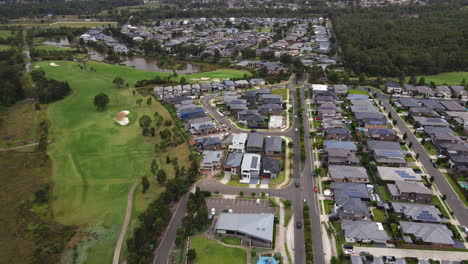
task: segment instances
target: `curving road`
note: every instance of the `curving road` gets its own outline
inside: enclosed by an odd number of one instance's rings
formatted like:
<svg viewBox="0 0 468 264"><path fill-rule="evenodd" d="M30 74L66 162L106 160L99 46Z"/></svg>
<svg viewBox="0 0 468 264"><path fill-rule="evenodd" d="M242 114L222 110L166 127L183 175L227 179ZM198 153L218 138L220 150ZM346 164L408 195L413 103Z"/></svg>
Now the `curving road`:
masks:
<svg viewBox="0 0 468 264"><path fill-rule="evenodd" d="M218 191L222 194L238 195L240 191L247 193L254 191L258 193L264 192L271 196L278 197L293 201L293 210L295 222L299 220L303 223L303 205L304 201L308 203L311 209L311 216L314 262L320 264L325 263L322 241L317 195L313 192L314 180L311 176L313 168L313 156L309 133L305 133L306 149L306 163L303 171L301 171L300 147L299 133L294 130L300 126L296 117L292 123L292 129L281 131L261 131L262 134L269 136L286 136L291 138L294 143L293 150L296 154L293 159L294 167L292 181L301 181L301 188L295 188L293 184L281 189L269 189L236 187L225 185L214 179L207 179L197 182L196 186L203 190L214 192ZM155 251L155 257L153 263L167 263L171 248L175 240L177 228L185 214L187 198L186 194L180 201L176 210L159 246ZM220 115L210 104L210 100L217 95L208 95L200 100L206 111L220 123L225 124L233 133L245 132L245 130L240 129L235 126L225 117ZM305 246L303 229L294 229L294 263L299 264L306 263L305 253ZM295 89L290 82L284 85L292 91L294 114L297 115L297 108L296 104L297 100ZM305 123L305 132L310 131L309 123L306 115L307 111L303 111ZM304 96L303 89L301 89L302 105L300 107L307 109ZM304 83L306 76L299 82Z"/></svg>
<svg viewBox="0 0 468 264"><path fill-rule="evenodd" d="M397 121L397 126L402 134L407 134L407 141L412 142L412 149L419 154L419 159L427 172L430 176L434 176L436 184L441 193L446 195L447 197L446 201L450 208L454 213L456 217L462 225L468 226L468 209L460 199L449 183L444 175L432 165L431 159L425 149L419 141L394 109L388 102L389 96L375 90L372 90L373 95L378 99L379 99L387 113L391 113L392 117Z"/></svg>

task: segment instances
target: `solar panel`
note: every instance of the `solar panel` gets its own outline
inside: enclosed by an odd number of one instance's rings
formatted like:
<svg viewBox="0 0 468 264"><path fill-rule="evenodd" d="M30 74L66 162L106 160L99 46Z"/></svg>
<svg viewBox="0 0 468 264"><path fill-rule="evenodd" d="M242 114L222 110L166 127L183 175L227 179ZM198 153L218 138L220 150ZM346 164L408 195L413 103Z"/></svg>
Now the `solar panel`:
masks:
<svg viewBox="0 0 468 264"><path fill-rule="evenodd" d="M432 221L436 221L438 219L434 217L430 212L426 210L422 210L418 216L417 217L418 220Z"/></svg>
<svg viewBox="0 0 468 264"><path fill-rule="evenodd" d="M394 172L397 173L401 178L410 179L414 179L417 177L413 175L409 175L407 172L399 170L398 170Z"/></svg>
<svg viewBox="0 0 468 264"><path fill-rule="evenodd" d="M442 123L442 120L441 119L433 118L428 118L427 121L429 122L438 123Z"/></svg>
<svg viewBox="0 0 468 264"><path fill-rule="evenodd" d="M392 151L381 151L380 154L391 157L400 157L401 155L401 153Z"/></svg>

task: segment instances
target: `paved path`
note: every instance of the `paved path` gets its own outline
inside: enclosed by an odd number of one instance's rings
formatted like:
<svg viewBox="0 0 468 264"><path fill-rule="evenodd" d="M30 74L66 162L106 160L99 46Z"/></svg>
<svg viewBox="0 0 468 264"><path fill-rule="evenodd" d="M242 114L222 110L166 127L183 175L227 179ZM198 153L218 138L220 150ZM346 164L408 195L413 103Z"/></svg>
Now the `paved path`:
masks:
<svg viewBox="0 0 468 264"><path fill-rule="evenodd" d="M113 264L118 264L119 262L120 254L123 243L128 226L131 216L133 204L133 198L135 190L139 183L140 182L135 182L132 186L128 195L127 200L127 206L125 218L121 230L114 252L113 260Z"/></svg>
<svg viewBox="0 0 468 264"><path fill-rule="evenodd" d="M359 252L365 251L375 256L394 256L397 258L403 258L408 257L428 259L435 259L455 261L468 260L468 252L452 251L430 250L400 249L402 248L386 248L364 247L355 247L355 255L359 255Z"/></svg>
<svg viewBox="0 0 468 264"><path fill-rule="evenodd" d="M32 143L30 144L29 144L21 146L9 148L0 148L0 151L6 151L18 149L25 148L38 145L40 143ZM53 141L54 140L49 140L48 143L52 143Z"/></svg>

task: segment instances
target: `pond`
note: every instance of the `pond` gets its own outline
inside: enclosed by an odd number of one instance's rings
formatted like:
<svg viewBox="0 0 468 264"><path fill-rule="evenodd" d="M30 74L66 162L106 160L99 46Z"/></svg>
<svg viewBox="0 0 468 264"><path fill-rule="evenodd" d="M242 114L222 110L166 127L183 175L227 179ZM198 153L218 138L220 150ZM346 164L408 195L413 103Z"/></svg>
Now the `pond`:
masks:
<svg viewBox="0 0 468 264"><path fill-rule="evenodd" d="M52 38L46 41L42 42L42 44L47 45L49 45L59 47L70 47L70 43L67 37L58 37L56 38Z"/></svg>
<svg viewBox="0 0 468 264"><path fill-rule="evenodd" d="M151 58L144 57L140 56L136 56L132 57L123 57L123 59L127 59L119 64L140 70L158 72L162 72L173 73L174 69L163 68L158 66L158 60ZM178 67L175 71L178 74L193 74L203 72L203 68L201 65L189 63L182 62L178 62L183 67ZM102 62L105 60L105 56L102 54L92 49L88 48L88 52L91 60Z"/></svg>

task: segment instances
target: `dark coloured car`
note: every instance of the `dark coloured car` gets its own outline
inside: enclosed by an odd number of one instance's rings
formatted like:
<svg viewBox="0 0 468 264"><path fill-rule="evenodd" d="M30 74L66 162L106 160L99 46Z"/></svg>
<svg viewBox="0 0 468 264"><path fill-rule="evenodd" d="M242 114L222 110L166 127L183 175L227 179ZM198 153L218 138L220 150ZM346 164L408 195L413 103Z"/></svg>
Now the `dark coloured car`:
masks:
<svg viewBox="0 0 468 264"><path fill-rule="evenodd" d="M301 221L297 221L296 223L296 227L299 229L301 229L302 225Z"/></svg>
<svg viewBox="0 0 468 264"><path fill-rule="evenodd" d="M298 189L300 187L300 183L301 182L297 181L296 180L295 185Z"/></svg>
<svg viewBox="0 0 468 264"><path fill-rule="evenodd" d="M370 253L365 251L363 251L358 254L361 256L365 256L370 255Z"/></svg>
<svg viewBox="0 0 468 264"><path fill-rule="evenodd" d="M353 249L354 248L353 245L346 244L342 246L344 247L342 248L347 249Z"/></svg>

